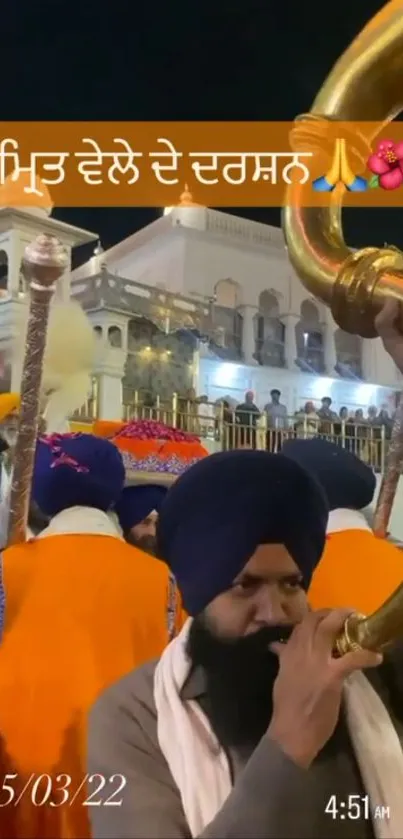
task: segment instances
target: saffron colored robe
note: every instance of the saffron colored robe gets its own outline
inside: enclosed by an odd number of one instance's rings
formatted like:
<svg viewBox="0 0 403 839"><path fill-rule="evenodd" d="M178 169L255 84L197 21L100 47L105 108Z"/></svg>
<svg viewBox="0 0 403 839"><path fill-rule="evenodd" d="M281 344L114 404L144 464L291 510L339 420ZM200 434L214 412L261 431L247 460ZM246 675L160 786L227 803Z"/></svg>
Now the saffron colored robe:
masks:
<svg viewBox="0 0 403 839"><path fill-rule="evenodd" d="M85 799L95 790L94 783L83 789L70 807L69 803L86 775L86 719L89 708L104 689L130 671L161 654L168 641L169 596L172 591L168 570L162 562L126 544L113 530L112 522L105 522L88 533L73 533L70 521L61 536L52 525L35 540L7 549L3 555L3 580L5 599L5 616L2 642L0 646L0 805L12 794L1 787L5 773L18 773L9 783L16 790L13 803L30 778L29 788L16 807L12 802L0 809L0 836L9 839L83 839L90 835ZM40 801L50 782L51 790L47 805L32 807L33 786L41 774L47 776L37 784L36 801ZM177 629L183 624L184 617L177 602ZM61 788L71 779L65 794ZM95 510L95 516L109 518ZM111 535L99 535L102 529Z"/></svg>
<svg viewBox="0 0 403 839"><path fill-rule="evenodd" d="M351 607L364 615L369 615L378 609L403 581L403 551L386 540L377 538L373 533L362 514L351 510L336 510L330 513L325 550L313 576L308 595L310 603L314 609Z"/></svg>

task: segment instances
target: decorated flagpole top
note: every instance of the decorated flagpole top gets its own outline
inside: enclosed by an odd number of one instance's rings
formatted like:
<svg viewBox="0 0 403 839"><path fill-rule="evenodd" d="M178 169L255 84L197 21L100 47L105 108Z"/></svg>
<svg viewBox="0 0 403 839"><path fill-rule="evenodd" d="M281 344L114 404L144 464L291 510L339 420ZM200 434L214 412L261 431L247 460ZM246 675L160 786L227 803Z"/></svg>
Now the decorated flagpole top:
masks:
<svg viewBox="0 0 403 839"><path fill-rule="evenodd" d="M68 265L68 256L66 250L58 239L53 236L44 234L40 234L34 241L26 247L24 255L23 270L27 280L31 283L33 282L45 288L51 287L64 272Z"/></svg>
<svg viewBox="0 0 403 839"><path fill-rule="evenodd" d="M13 477L11 491L9 525L9 545L25 541L28 512L39 418L40 400L40 390L46 342L50 303L58 280L64 272L68 264L68 258L64 247L55 237L41 234L25 250L23 265L23 272L29 286L30 301L21 384L21 400L19 416L19 426L14 456Z"/></svg>

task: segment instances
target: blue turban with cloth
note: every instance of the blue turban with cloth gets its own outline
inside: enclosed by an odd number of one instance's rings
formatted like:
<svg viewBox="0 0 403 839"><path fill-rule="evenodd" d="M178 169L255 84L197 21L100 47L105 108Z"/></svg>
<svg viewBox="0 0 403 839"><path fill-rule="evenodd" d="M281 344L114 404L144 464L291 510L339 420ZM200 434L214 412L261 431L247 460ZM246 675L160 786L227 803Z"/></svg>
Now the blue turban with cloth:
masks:
<svg viewBox="0 0 403 839"><path fill-rule="evenodd" d="M116 506L115 511L118 517L120 525L125 534L132 528L137 525L150 515L154 510L158 512L167 492L167 488L162 486L147 484L148 485L129 486L124 489Z"/></svg>
<svg viewBox="0 0 403 839"><path fill-rule="evenodd" d="M324 547L328 514L326 500L317 482L302 468L281 454L270 454L266 452L238 450L218 453L203 459L186 471L171 488L160 510L157 528L157 555L167 563L176 579L186 611L193 616L198 614L217 596L229 588L260 544L284 544L303 574L304 587L308 587L313 571L321 556Z"/></svg>
<svg viewBox="0 0 403 839"><path fill-rule="evenodd" d="M115 505L123 489L125 480L125 468L119 450L109 441L90 434L57 434L39 438L36 449L32 486L32 497L42 512L52 517L61 511L76 506L85 506L107 511Z"/></svg>
<svg viewBox="0 0 403 839"><path fill-rule="evenodd" d="M282 447L282 453L308 471L321 485L326 495L330 510L343 509L362 510L372 502L376 487L376 479L372 469L360 460L356 455L339 445L320 438L315 438L310 440L290 440L285 442Z"/></svg>

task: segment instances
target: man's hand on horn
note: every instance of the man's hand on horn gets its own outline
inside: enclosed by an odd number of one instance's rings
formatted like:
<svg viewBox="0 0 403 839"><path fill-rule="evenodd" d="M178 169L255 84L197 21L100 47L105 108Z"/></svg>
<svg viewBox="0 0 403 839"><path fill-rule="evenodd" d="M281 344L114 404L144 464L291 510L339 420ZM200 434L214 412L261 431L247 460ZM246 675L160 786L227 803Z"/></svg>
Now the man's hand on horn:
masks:
<svg viewBox="0 0 403 839"><path fill-rule="evenodd" d="M390 356L402 374L403 372L403 336L396 326L401 312L401 304L393 298L389 298L385 303L384 307L375 319L375 327L386 351Z"/></svg>
<svg viewBox="0 0 403 839"><path fill-rule="evenodd" d="M365 650L352 651L338 659L333 656L335 641L351 611L339 609L310 612L293 631L287 644L272 643L269 648L279 656L279 672L273 688L273 715L266 735L278 745L286 755L303 768L308 768L334 732L339 717L344 682L348 676L358 670L379 666L383 655Z"/></svg>

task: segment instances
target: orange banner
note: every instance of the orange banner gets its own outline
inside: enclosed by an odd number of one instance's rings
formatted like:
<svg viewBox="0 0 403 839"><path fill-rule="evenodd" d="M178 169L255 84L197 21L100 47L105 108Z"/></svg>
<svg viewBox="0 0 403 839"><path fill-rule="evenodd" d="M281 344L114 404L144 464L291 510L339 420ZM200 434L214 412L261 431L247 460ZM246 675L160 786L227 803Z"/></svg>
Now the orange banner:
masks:
<svg viewBox="0 0 403 839"><path fill-rule="evenodd" d="M398 206L403 205L403 123L393 123L386 127L376 123L330 123L309 115L293 123L261 122L87 122L0 123L0 206L173 206L178 204L185 189L189 194L183 196L182 204L220 207L281 206L285 203L310 207L325 206L342 197L344 205L357 207Z"/></svg>

